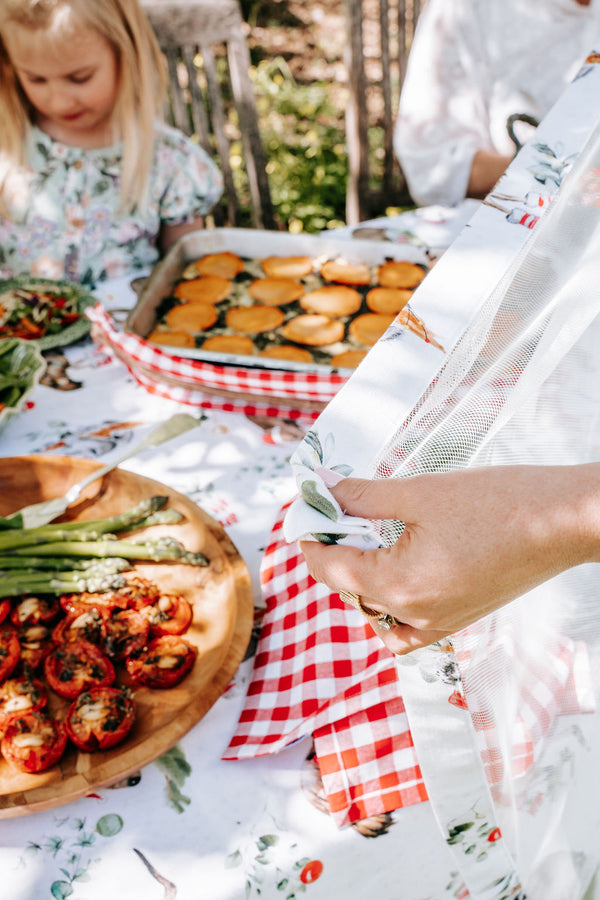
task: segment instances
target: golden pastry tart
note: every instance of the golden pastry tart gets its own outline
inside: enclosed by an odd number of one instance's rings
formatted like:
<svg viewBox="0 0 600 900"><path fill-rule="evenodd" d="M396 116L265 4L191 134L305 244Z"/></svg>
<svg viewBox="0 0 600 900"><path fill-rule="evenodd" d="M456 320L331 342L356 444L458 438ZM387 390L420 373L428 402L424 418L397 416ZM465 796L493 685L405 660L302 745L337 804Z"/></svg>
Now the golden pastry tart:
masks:
<svg viewBox="0 0 600 900"><path fill-rule="evenodd" d="M257 333L269 331L279 327L286 317L282 310L277 307L256 304L252 306L241 306L232 308L226 312L226 325L235 331L240 331L246 333Z"/></svg>
<svg viewBox="0 0 600 900"><path fill-rule="evenodd" d="M425 276L425 272L419 265L410 262L390 260L378 266L377 275L377 280L379 285L385 287L408 288L413 288L420 284Z"/></svg>
<svg viewBox="0 0 600 900"><path fill-rule="evenodd" d="M213 304L221 301L227 298L231 292L232 284L230 280L218 275L204 275L196 278L180 281L174 288L173 295L182 300L197 302L203 302Z"/></svg>
<svg viewBox="0 0 600 900"><path fill-rule="evenodd" d="M165 320L168 327L174 330L180 330L187 331L193 334L204 331L214 325L219 317L216 308L213 304L202 302L187 302L172 308L166 315Z"/></svg>
<svg viewBox="0 0 600 900"><path fill-rule="evenodd" d="M405 307L411 299L413 295L412 291L404 288L390 287L374 287L366 295L365 300L367 305L372 312L387 314L396 314Z"/></svg>
<svg viewBox="0 0 600 900"><path fill-rule="evenodd" d="M254 350L254 345L252 339L244 335L224 335L215 335L206 339L202 345L202 349L213 352L244 355L252 355Z"/></svg>
<svg viewBox="0 0 600 900"><path fill-rule="evenodd" d="M249 295L255 300L261 303L274 306L287 304L300 298L304 293L304 286L298 281L292 278L285 276L265 276L267 277L257 279L250 284L248 288Z"/></svg>
<svg viewBox="0 0 600 900"><path fill-rule="evenodd" d="M304 277L313 271L313 260L308 256L286 256L284 257L272 256L263 259L261 263L262 268L266 275L272 276L289 277L298 279Z"/></svg>
<svg viewBox="0 0 600 900"><path fill-rule="evenodd" d="M195 341L193 335L186 331L166 331L154 330L146 339L147 341L158 344L186 348L191 348L195 347Z"/></svg>
<svg viewBox="0 0 600 900"><path fill-rule="evenodd" d="M273 359L280 359L290 361L294 361L306 363L314 362L312 354L308 350L291 345L280 345L266 348L258 354L261 357Z"/></svg>
<svg viewBox="0 0 600 900"><path fill-rule="evenodd" d="M330 364L335 367L346 368L356 368L365 357L368 351L365 349L351 349L342 352L331 357Z"/></svg>
<svg viewBox="0 0 600 900"><path fill-rule="evenodd" d="M326 315L332 317L342 317L354 314L359 310L362 303L362 298L359 292L353 288L339 284L318 288L307 293L300 299L300 305L306 312Z"/></svg>
<svg viewBox="0 0 600 900"><path fill-rule="evenodd" d="M243 271L245 266L243 260L236 254L229 251L225 251L205 255L192 263L198 275L218 275L227 279L232 279L238 274Z"/></svg>
<svg viewBox="0 0 600 900"><path fill-rule="evenodd" d="M357 343L369 346L373 345L379 339L394 320L395 315L386 315L374 313L366 313L355 318L349 325L349 334Z"/></svg>
<svg viewBox="0 0 600 900"><path fill-rule="evenodd" d="M322 264L320 271L321 275L325 281L351 285L367 285L371 283L371 272L369 267L363 263L350 263L343 260L329 260Z"/></svg>
<svg viewBox="0 0 600 900"><path fill-rule="evenodd" d="M312 346L323 346L334 343L343 339L345 331L344 324L325 315L307 314L293 317L287 322L282 330L285 338L294 342Z"/></svg>

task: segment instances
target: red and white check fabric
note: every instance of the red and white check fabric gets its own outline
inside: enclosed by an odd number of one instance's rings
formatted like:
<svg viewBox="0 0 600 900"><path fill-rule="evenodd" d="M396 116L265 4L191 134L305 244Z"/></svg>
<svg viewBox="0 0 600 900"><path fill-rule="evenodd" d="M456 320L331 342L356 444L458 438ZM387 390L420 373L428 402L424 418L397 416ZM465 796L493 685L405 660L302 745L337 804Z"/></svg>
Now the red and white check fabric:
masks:
<svg viewBox="0 0 600 900"><path fill-rule="evenodd" d="M316 756L333 817L340 826L372 814L386 812L427 799L398 685L393 655L384 647L360 613L344 605L340 598L312 580L296 544L288 544L283 540L282 525L285 507L276 524L260 570L266 606L254 663L254 671L238 726L223 759L237 759L258 756L283 748L299 738L314 734Z"/></svg>
<svg viewBox="0 0 600 900"><path fill-rule="evenodd" d="M504 643L488 653L475 673L470 672L468 659L463 658L463 678L468 697L469 710L477 733L479 748L489 784L495 786L494 795L498 799L503 795L500 787L505 780L524 774L541 751L544 739L548 734L557 716L592 712L594 708L587 650L583 642L575 642L565 636L557 635L550 653L547 644L543 658L519 646L519 652L511 652ZM519 685L518 712L511 737L512 756L510 762L511 772L505 772L506 760L500 751L500 740L494 726L495 718L493 710L489 709L489 694L479 688L490 671L506 671L510 669L516 676L516 681Z"/></svg>
<svg viewBox="0 0 600 900"><path fill-rule="evenodd" d="M399 687L394 658L377 637L362 615L312 579L296 544L286 544L281 528L288 503L276 521L261 567L261 579L266 607L254 662L254 670L238 725L223 758L231 760L259 756L278 751L301 737L313 735L316 755L332 817L339 826L426 800L427 794ZM585 708L585 664L579 657L579 648L566 639L557 649L550 663L522 657L524 693L519 699L519 714L512 737L512 774L526 771L556 715ZM482 761L490 784L501 785L504 770L498 735L475 690L469 692L469 708L476 729ZM454 691L448 702L465 702L463 695ZM468 673L467 653L462 659Z"/></svg>
<svg viewBox="0 0 600 900"><path fill-rule="evenodd" d="M182 357L153 345L139 336L118 330L102 305L99 303L85 312L93 324L92 337L110 348L124 363L135 379L149 392L186 404L201 407L241 412L247 415L266 415L275 417L316 419L324 405L335 395L348 378L337 373L301 371L218 364ZM294 404L301 400L301 409Z"/></svg>

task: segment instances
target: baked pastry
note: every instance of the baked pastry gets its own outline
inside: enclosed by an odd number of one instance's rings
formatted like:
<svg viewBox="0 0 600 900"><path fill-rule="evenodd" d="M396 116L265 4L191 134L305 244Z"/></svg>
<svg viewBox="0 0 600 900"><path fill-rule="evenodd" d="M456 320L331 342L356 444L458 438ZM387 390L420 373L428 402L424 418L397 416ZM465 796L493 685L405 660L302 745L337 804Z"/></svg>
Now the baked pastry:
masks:
<svg viewBox="0 0 600 900"><path fill-rule="evenodd" d="M372 346L383 334L392 323L395 317L394 315L386 315L374 313L366 313L355 318L349 325L349 334L357 343L368 346Z"/></svg>
<svg viewBox="0 0 600 900"><path fill-rule="evenodd" d="M387 314L396 314L405 307L411 299L413 295L412 291L404 288L390 287L376 287L367 292L365 299L366 304L372 312Z"/></svg>
<svg viewBox="0 0 600 900"><path fill-rule="evenodd" d="M282 330L285 338L294 342L311 346L323 346L335 343L343 339L345 332L344 324L327 316L306 314L293 317L287 322Z"/></svg>
<svg viewBox="0 0 600 900"><path fill-rule="evenodd" d="M344 260L339 259L337 260L329 260L322 264L320 269L320 273L324 280L341 284L356 285L367 285L371 283L371 272L369 267L364 263L350 263Z"/></svg>
<svg viewBox="0 0 600 900"><path fill-rule="evenodd" d="M298 279L304 277L313 271L313 260L308 256L271 256L263 259L261 263L262 268L266 275L272 276L289 277Z"/></svg>
<svg viewBox="0 0 600 900"><path fill-rule="evenodd" d="M402 288L413 288L420 284L426 273L420 265L406 261L389 260L379 266L377 272L377 281L380 286Z"/></svg>
<svg viewBox="0 0 600 900"><path fill-rule="evenodd" d="M365 357L368 351L365 349L349 349L331 357L330 361L330 365L334 367L347 368L356 368Z"/></svg>
<svg viewBox="0 0 600 900"><path fill-rule="evenodd" d="M166 324L173 330L180 330L187 331L193 334L201 332L213 326L219 317L216 308L213 304L202 302L187 302L171 308L165 317Z"/></svg>
<svg viewBox="0 0 600 900"><path fill-rule="evenodd" d="M326 315L332 317L342 317L354 314L359 310L362 303L362 297L358 291L345 285L337 284L318 288L307 293L300 299L300 305L306 312Z"/></svg>
<svg viewBox="0 0 600 900"><path fill-rule="evenodd" d="M311 363L314 361L311 352L305 349L291 345L286 345L285 344L268 347L261 351L258 356L273 359L279 359L307 363Z"/></svg>
<svg viewBox="0 0 600 900"><path fill-rule="evenodd" d="M252 355L254 350L254 345L252 339L244 335L239 335L224 334L220 335L215 335L207 338L202 345L202 349L208 351L213 352L246 355Z"/></svg>
<svg viewBox="0 0 600 900"><path fill-rule="evenodd" d="M250 284L248 288L249 295L256 301L269 305L284 305L299 299L304 293L304 286L298 281L292 278L285 276L265 276L267 277L257 279Z"/></svg>
<svg viewBox="0 0 600 900"><path fill-rule="evenodd" d="M193 335L186 331L165 331L155 330L145 339L149 342L162 345L186 348L192 348L196 346Z"/></svg>
<svg viewBox="0 0 600 900"><path fill-rule="evenodd" d="M226 325L233 330L248 333L257 333L270 331L280 326L286 317L283 311L277 307L256 304L251 306L241 306L232 308L226 312Z"/></svg>
<svg viewBox="0 0 600 900"><path fill-rule="evenodd" d="M232 284L230 280L218 275L204 275L199 277L178 282L173 291L173 295L179 299L196 302L203 302L212 304L220 302L228 297L232 288Z"/></svg>
<svg viewBox="0 0 600 900"><path fill-rule="evenodd" d="M237 254L227 251L208 254L196 260L193 264L198 275L218 275L228 279L232 279L238 274L244 270L244 262Z"/></svg>

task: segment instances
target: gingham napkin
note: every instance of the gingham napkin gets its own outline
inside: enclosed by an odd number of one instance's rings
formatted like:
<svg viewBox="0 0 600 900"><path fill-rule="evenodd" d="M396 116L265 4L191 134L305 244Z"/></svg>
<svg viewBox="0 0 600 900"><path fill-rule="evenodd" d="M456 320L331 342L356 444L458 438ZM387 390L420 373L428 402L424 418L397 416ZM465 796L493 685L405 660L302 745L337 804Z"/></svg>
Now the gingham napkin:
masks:
<svg viewBox="0 0 600 900"><path fill-rule="evenodd" d="M285 542L281 528L286 506L274 528L261 568L261 580L267 607L256 652L253 675L238 726L223 759L237 759L258 756L277 751L301 737L313 735L316 754L331 812L340 827L369 815L386 812L424 800L426 795L397 682L393 655L382 644L360 613L344 605L337 595L312 580L297 546Z"/></svg>
<svg viewBox="0 0 600 900"><path fill-rule="evenodd" d="M118 330L102 303L85 311L93 323L92 338L106 346L123 362L136 380L151 393L189 405L264 416L314 420L325 405L346 381L347 377L334 372L301 371L215 364L200 360L182 357L155 346L134 334Z"/></svg>

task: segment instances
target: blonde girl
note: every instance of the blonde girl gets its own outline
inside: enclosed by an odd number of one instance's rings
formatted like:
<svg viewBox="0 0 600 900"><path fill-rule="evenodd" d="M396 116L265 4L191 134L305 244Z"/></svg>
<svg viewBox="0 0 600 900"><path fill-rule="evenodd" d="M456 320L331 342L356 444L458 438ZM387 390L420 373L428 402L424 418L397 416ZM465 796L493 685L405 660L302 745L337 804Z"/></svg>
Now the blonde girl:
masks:
<svg viewBox="0 0 600 900"><path fill-rule="evenodd" d="M165 84L164 65L153 31L137 0L0 0L0 269L2 278L23 273L92 283L150 266L178 236L199 226L222 192L222 180L214 163L199 146L161 121Z"/></svg>

